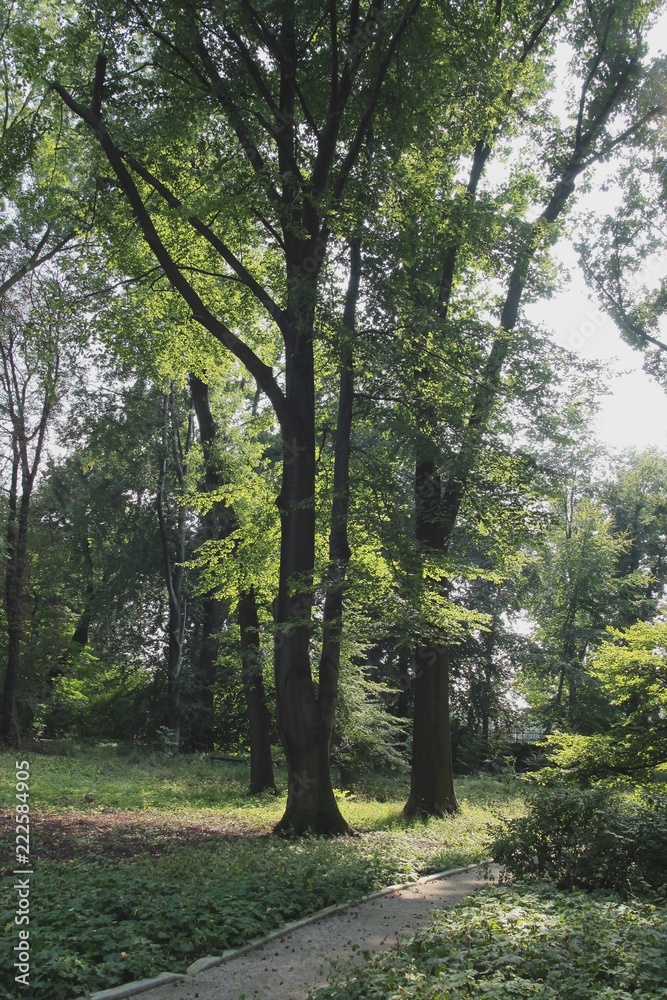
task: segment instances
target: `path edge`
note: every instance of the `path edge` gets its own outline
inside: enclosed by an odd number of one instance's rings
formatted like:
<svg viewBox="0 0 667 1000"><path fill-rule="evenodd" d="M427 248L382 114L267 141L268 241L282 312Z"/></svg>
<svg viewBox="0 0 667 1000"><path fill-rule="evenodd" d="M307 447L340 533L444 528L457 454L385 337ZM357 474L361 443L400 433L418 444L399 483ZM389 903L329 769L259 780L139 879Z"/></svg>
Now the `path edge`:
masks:
<svg viewBox="0 0 667 1000"><path fill-rule="evenodd" d="M239 948L225 950L220 956L208 956L198 959L188 967L184 973L163 972L154 978L135 981L87 995L88 1000L123 1000L173 982L189 980L198 973L225 963L237 957L257 949L270 942L327 917L381 897L422 884L471 871L491 864L493 859L486 859L477 863L421 877L416 880L390 886L348 903L336 904L323 908L308 916L288 923L278 929L258 938L253 939Z"/></svg>

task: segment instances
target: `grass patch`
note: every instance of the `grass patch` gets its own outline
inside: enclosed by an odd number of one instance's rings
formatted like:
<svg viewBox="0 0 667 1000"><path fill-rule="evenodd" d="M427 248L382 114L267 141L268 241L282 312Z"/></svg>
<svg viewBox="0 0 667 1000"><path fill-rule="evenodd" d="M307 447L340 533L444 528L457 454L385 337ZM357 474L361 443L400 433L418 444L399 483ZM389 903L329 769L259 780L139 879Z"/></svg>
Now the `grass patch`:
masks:
<svg viewBox="0 0 667 1000"><path fill-rule="evenodd" d="M483 890L454 908L437 916L429 928L419 933L411 943L390 950L334 986L314 992L312 1000L409 1000L461 1000L532 997L566 1000L643 1000L667 997L667 909L602 893L562 892L551 885L532 885L514 885Z"/></svg>
<svg viewBox="0 0 667 1000"><path fill-rule="evenodd" d="M46 758L33 753L31 759L31 805L33 877L31 883L31 997L35 1000L62 1000L166 970L179 971L205 953L215 954L330 904L350 901L386 885L483 859L490 822L524 813L522 784L493 778L465 779L457 784L462 809L457 817L407 824L400 815L408 788L395 779L386 779L381 803L360 786L354 794L340 792L342 811L360 835L333 841L309 837L291 843L268 835L283 810L283 798L246 796L247 770L193 757L175 761L159 755L121 759L109 754ZM5 931L1 954L2 1000L15 996L13 962L15 893L11 876L3 887L1 920ZM0 756L6 789L12 788L14 756ZM7 826L10 851L13 846L13 830Z"/></svg>

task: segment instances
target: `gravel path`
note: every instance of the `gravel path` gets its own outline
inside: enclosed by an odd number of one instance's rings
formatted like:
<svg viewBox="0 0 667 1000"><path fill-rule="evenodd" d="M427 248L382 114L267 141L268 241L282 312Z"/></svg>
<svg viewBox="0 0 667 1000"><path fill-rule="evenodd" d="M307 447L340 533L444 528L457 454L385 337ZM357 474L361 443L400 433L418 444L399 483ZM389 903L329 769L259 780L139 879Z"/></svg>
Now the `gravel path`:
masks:
<svg viewBox="0 0 667 1000"><path fill-rule="evenodd" d="M435 911L452 905L485 883L476 870L425 882L372 899L293 931L257 948L181 981L139 994L147 1000L269 1000L305 1000L313 989L326 985L335 971L362 963L368 955L392 946L399 940L413 935L422 926L428 923ZM499 870L491 865L492 873Z"/></svg>

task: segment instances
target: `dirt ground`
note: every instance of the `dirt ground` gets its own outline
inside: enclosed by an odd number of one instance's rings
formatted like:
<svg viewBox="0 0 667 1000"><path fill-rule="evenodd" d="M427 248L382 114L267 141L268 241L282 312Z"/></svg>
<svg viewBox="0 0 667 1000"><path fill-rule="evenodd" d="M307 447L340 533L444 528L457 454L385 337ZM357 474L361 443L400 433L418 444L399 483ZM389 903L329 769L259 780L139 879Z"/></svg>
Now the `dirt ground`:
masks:
<svg viewBox="0 0 667 1000"><path fill-rule="evenodd" d="M139 994L147 1000L273 1000L306 1000L311 991L327 984L335 972L360 964L379 950L392 947L400 940L410 937L422 926L428 923L435 911L452 905L485 883L484 878L474 870L445 878L423 882L365 902L297 929L264 945L180 982L170 984ZM497 869L492 866L491 873L497 875Z"/></svg>

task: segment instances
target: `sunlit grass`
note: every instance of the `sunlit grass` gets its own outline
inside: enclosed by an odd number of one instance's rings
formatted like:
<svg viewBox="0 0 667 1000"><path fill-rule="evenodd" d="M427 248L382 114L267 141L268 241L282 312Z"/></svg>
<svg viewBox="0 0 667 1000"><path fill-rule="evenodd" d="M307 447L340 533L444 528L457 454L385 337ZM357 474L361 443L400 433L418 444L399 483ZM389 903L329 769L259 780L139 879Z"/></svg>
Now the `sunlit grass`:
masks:
<svg viewBox="0 0 667 1000"><path fill-rule="evenodd" d="M401 814L408 790L405 776L372 776L352 791L336 791L342 811L358 835L350 838L285 840L269 835L285 806L285 771L277 769L279 795L248 796L248 768L192 756L174 760L163 755L120 754L108 748L69 756L20 755L30 760L31 805L35 840L34 946L40 957L40 974L30 981L33 1000L62 1000L167 969L180 970L201 955L220 951L330 904L350 901L384 886L481 860L487 856L490 827L501 817L518 816L525 808L524 784L512 778L465 778L456 784L461 808L455 817L407 822ZM0 754L6 808L10 807L14 779L14 755ZM7 937L2 962L4 982L11 986L11 938ZM10 879L5 889L2 922L9 927L13 916ZM0 1000L13 995L0 986Z"/></svg>

